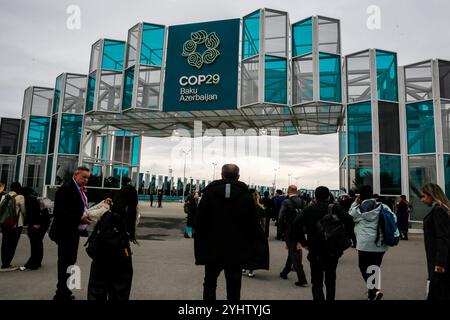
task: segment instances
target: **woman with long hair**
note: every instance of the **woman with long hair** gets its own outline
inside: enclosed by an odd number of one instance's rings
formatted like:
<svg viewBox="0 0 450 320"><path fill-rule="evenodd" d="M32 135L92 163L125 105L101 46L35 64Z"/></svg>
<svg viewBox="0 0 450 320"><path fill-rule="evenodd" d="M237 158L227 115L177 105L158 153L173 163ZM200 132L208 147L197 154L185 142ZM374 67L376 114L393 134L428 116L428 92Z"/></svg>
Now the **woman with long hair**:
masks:
<svg viewBox="0 0 450 320"><path fill-rule="evenodd" d="M450 217L449 213L450 209L450 202L440 187L436 184L428 183L422 189L422 202L431 208L430 212L426 215L423 221L423 225L425 246L427 260L429 285L428 300L450 300Z"/></svg>

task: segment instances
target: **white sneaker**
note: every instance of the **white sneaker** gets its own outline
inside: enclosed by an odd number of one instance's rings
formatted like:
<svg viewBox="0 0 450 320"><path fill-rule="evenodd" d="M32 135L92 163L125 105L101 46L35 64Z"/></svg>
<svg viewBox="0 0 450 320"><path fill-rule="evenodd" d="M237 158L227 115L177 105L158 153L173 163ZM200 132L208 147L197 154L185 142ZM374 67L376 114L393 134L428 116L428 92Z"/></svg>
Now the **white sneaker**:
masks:
<svg viewBox="0 0 450 320"><path fill-rule="evenodd" d="M20 271L24 271L29 270L24 266L20 266L19 269Z"/></svg>
<svg viewBox="0 0 450 320"><path fill-rule="evenodd" d="M249 278L251 278L255 277L255 274L253 272L249 272L248 275Z"/></svg>
<svg viewBox="0 0 450 320"><path fill-rule="evenodd" d="M9 267L3 268L0 269L0 272L6 272L15 271L19 269L17 266L10 265Z"/></svg>

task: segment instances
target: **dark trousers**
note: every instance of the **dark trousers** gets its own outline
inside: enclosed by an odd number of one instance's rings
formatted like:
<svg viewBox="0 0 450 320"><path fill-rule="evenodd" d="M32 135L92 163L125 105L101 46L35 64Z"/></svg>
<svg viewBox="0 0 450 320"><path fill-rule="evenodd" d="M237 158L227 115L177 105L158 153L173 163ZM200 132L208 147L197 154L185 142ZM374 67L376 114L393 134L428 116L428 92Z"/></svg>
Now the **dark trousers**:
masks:
<svg viewBox="0 0 450 320"><path fill-rule="evenodd" d="M40 268L43 258L43 239L48 228L48 225L42 225L37 229L33 228L33 226L29 224L28 229L28 235L30 242L31 252L30 257L25 265L26 268L31 269L35 269Z"/></svg>
<svg viewBox="0 0 450 320"><path fill-rule="evenodd" d="M126 260L113 262L110 263L100 262L93 260L91 264L90 274L88 288L88 300L100 300L104 301L109 300L129 300L131 290L133 274L132 260L131 256L126 258Z"/></svg>
<svg viewBox="0 0 450 320"><path fill-rule="evenodd" d="M326 294L326 300L331 301L335 300L336 284L336 271L338 263L339 258L337 257L325 256L327 257L321 257L309 254L308 259L310 261L312 289L313 299L317 301L325 301L325 296L323 290L324 279L325 280Z"/></svg>
<svg viewBox="0 0 450 320"><path fill-rule="evenodd" d="M428 301L450 301L450 272L446 271L444 274L434 273L431 275L428 295L427 298Z"/></svg>
<svg viewBox="0 0 450 320"><path fill-rule="evenodd" d="M158 201L158 208L162 208L162 202L160 201Z"/></svg>
<svg viewBox="0 0 450 320"><path fill-rule="evenodd" d="M367 281L369 277L372 275L367 273L367 270L369 266L376 266L380 267L382 263L383 255L384 257L384 252L374 252L358 251L358 262L360 271L364 280L367 286ZM376 288L374 289L369 289L368 292L369 298L373 297L377 291L378 289Z"/></svg>
<svg viewBox="0 0 450 320"><path fill-rule="evenodd" d="M17 245L21 235L23 227L14 228L2 227L2 239L1 252L2 268L6 268L10 266L16 251Z"/></svg>
<svg viewBox="0 0 450 320"><path fill-rule="evenodd" d="M69 266L75 265L77 258L79 240L79 236L74 238L61 240L58 243L58 260L57 264L58 280L56 293L54 299L65 299L69 300L72 294L71 290L67 287L67 281L70 275L67 271Z"/></svg>
<svg viewBox="0 0 450 320"><path fill-rule="evenodd" d="M205 267L204 287L203 294L203 299L207 301L211 301L216 300L216 296L217 278L224 269L226 281L227 300L240 300L242 270L242 266L224 266L211 264L207 264Z"/></svg>
<svg viewBox="0 0 450 320"><path fill-rule="evenodd" d="M150 200L150 206L153 207L153 200Z"/></svg>
<svg viewBox="0 0 450 320"><path fill-rule="evenodd" d="M305 275L303 266L302 261L302 250L297 250L296 245L297 247L297 242L295 241L290 240L285 242L288 248L288 253L284 269L282 270L282 274L286 275L286 277L291 270L292 266L297 275L298 281L301 282L305 283L306 281L306 275Z"/></svg>

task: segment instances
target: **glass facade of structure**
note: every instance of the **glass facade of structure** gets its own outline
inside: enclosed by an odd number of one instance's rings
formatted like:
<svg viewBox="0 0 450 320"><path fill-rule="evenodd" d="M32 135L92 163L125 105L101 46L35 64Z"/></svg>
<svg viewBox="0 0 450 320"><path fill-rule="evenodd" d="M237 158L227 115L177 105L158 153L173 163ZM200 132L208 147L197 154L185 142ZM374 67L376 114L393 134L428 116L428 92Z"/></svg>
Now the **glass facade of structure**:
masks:
<svg viewBox="0 0 450 320"><path fill-rule="evenodd" d="M340 56L331 55L331 54L320 53L319 58L319 67L320 89L320 100L325 101L340 103L342 102L341 95L341 60Z"/></svg>
<svg viewBox="0 0 450 320"><path fill-rule="evenodd" d="M394 53L378 50L376 50L376 59L377 79L378 99L381 100L394 101L398 101L398 95L397 62L397 55Z"/></svg>
<svg viewBox="0 0 450 320"><path fill-rule="evenodd" d="M28 131L28 135L26 153L29 154L34 154L41 155L47 153L50 118L46 117L31 116L30 119Z"/></svg>
<svg viewBox="0 0 450 320"><path fill-rule="evenodd" d="M245 59L259 54L260 30L260 12L259 10L243 18L243 37L242 58Z"/></svg>
<svg viewBox="0 0 450 320"><path fill-rule="evenodd" d="M356 156L348 156L349 165L348 170L349 184L349 188L353 190L357 193L360 191L362 186L366 185L373 186L373 163L371 155L360 155Z"/></svg>
<svg viewBox="0 0 450 320"><path fill-rule="evenodd" d="M272 56L266 56L265 61L265 101L280 104L287 104L287 63L286 59Z"/></svg>
<svg viewBox="0 0 450 320"><path fill-rule="evenodd" d="M348 124L348 150L349 154L355 154L368 153L372 152L372 131L371 110L371 106L369 102L364 102L366 103L361 103L349 105L347 109L348 114L347 118Z"/></svg>
<svg viewBox="0 0 450 320"><path fill-rule="evenodd" d="M432 153L436 152L435 141L435 134L434 117L433 104L432 100L427 102L414 103L406 105L407 126L408 144L408 154L419 154Z"/></svg>
<svg viewBox="0 0 450 320"><path fill-rule="evenodd" d="M380 155L380 174L381 194L386 195L401 195L401 156L384 155Z"/></svg>
<svg viewBox="0 0 450 320"><path fill-rule="evenodd" d="M292 56L295 57L303 55L312 52L312 37L313 33L312 28L312 18L308 18L308 19L298 22L292 25L292 39L293 43L292 48Z"/></svg>

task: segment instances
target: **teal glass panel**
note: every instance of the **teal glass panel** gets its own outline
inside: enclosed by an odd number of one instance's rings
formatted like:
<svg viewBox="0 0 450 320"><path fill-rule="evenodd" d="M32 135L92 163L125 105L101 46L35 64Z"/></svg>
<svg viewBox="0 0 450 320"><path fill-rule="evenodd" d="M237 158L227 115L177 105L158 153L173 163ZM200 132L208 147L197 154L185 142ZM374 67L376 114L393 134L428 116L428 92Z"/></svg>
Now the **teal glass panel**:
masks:
<svg viewBox="0 0 450 320"><path fill-rule="evenodd" d="M292 25L292 49L293 51L292 56L294 57L302 55L308 53L312 53L312 17L307 19L299 22Z"/></svg>
<svg viewBox="0 0 450 320"><path fill-rule="evenodd" d="M340 147L340 163L344 159L347 154L347 133L343 131L341 131L340 133L339 131Z"/></svg>
<svg viewBox="0 0 450 320"><path fill-rule="evenodd" d="M353 190L358 194L362 186L366 185L373 186L373 174L372 155L362 155L358 156L348 156L349 166L349 188Z"/></svg>
<svg viewBox="0 0 450 320"><path fill-rule="evenodd" d="M445 192L447 197L449 197L450 195L450 155L444 155L444 164L445 182Z"/></svg>
<svg viewBox="0 0 450 320"><path fill-rule="evenodd" d="M133 166L137 166L139 164L140 146L140 137L133 137L132 148L132 154L131 163Z"/></svg>
<svg viewBox="0 0 450 320"><path fill-rule="evenodd" d="M247 16L243 20L243 39L242 58L245 59L259 54L260 29L260 12L256 10L256 12Z"/></svg>
<svg viewBox="0 0 450 320"><path fill-rule="evenodd" d="M49 141L49 145L48 152L49 154L54 153L54 148L56 136L57 124L58 116L56 115L54 115L51 120L51 125Z"/></svg>
<svg viewBox="0 0 450 320"><path fill-rule="evenodd" d="M50 118L46 117L31 116L29 121L29 125L28 138L26 152L28 154L47 154L48 140L49 129L50 123Z"/></svg>
<svg viewBox="0 0 450 320"><path fill-rule="evenodd" d="M383 100L394 101L398 101L398 93L397 70L397 55L394 53L387 52L379 50L376 50L376 56L377 78L378 95L378 99Z"/></svg>
<svg viewBox="0 0 450 320"><path fill-rule="evenodd" d="M46 171L45 184L47 185L51 185L51 180L53 165L53 155L49 155L47 159L47 167Z"/></svg>
<svg viewBox="0 0 450 320"><path fill-rule="evenodd" d="M435 153L435 134L434 121L433 104L432 100L427 102L422 102L406 105L407 125L408 149L408 153L410 154Z"/></svg>
<svg viewBox="0 0 450 320"><path fill-rule="evenodd" d="M93 176L97 176L101 175L101 167L97 166L95 166L92 168L92 172Z"/></svg>
<svg viewBox="0 0 450 320"><path fill-rule="evenodd" d="M93 110L95 93L96 79L96 73L94 72L90 74L88 80L87 94L86 105L86 111L84 112L89 112Z"/></svg>
<svg viewBox="0 0 450 320"><path fill-rule="evenodd" d="M81 135L83 116L81 115L77 115L63 114L61 124L60 137L58 151L61 154L79 154Z"/></svg>
<svg viewBox="0 0 450 320"><path fill-rule="evenodd" d="M287 104L287 63L286 59L270 56L265 56L265 102L269 102L281 104Z"/></svg>
<svg viewBox="0 0 450 320"><path fill-rule="evenodd" d="M125 47L125 43L121 41L105 40L104 43L102 62L102 69L121 71L123 70L124 53Z"/></svg>
<svg viewBox="0 0 450 320"><path fill-rule="evenodd" d="M338 56L330 54L320 53L319 58L320 96L320 100L333 102L340 103L342 102L341 89L341 58Z"/></svg>
<svg viewBox="0 0 450 320"><path fill-rule="evenodd" d="M401 195L401 156L380 155L380 175L381 195Z"/></svg>
<svg viewBox="0 0 450 320"><path fill-rule="evenodd" d="M372 137L371 114L371 106L369 102L365 102L356 104L348 105L348 142L349 144L348 149L349 154L368 153L372 152Z"/></svg>
<svg viewBox="0 0 450 320"><path fill-rule="evenodd" d="M134 74L135 66L128 68L125 72L124 86L123 91L123 95L122 110L126 110L132 107L133 86L134 80Z"/></svg>
<svg viewBox="0 0 450 320"><path fill-rule="evenodd" d="M107 136L103 136L101 139L102 143L101 155L101 159L104 161L106 161L106 157L107 151L108 140Z"/></svg>
<svg viewBox="0 0 450 320"><path fill-rule="evenodd" d="M143 65L162 66L162 59L164 43L164 27L150 24L144 24L142 32L141 55L140 60Z"/></svg>
<svg viewBox="0 0 450 320"><path fill-rule="evenodd" d="M53 114L58 112L59 108L60 101L61 95L62 81L63 75L59 75L56 80L54 93L53 102Z"/></svg>

